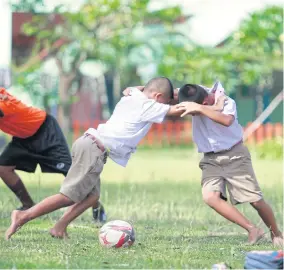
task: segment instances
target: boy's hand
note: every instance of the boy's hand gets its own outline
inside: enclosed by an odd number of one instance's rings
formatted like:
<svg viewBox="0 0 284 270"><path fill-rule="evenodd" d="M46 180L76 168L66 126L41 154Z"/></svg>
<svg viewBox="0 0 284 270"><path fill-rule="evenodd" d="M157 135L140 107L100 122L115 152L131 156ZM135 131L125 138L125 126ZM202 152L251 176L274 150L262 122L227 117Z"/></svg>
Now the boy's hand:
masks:
<svg viewBox="0 0 284 270"><path fill-rule="evenodd" d="M223 95L219 96L216 102L213 106L214 106L214 110L220 111L224 111L223 110L225 103L226 99L227 101L227 96Z"/></svg>
<svg viewBox="0 0 284 270"><path fill-rule="evenodd" d="M122 92L124 96L130 96L131 94L131 88L133 87L129 87L127 88Z"/></svg>
<svg viewBox="0 0 284 270"><path fill-rule="evenodd" d="M182 115L181 113L181 117L185 117L183 116L190 114L192 115L197 114L200 112L201 105L194 102L183 102L177 105L177 111L184 111Z"/></svg>
<svg viewBox="0 0 284 270"><path fill-rule="evenodd" d="M145 86L136 86L132 87L128 87L122 92L124 96L131 96L131 88L136 88L140 90L141 91L143 91L144 87Z"/></svg>

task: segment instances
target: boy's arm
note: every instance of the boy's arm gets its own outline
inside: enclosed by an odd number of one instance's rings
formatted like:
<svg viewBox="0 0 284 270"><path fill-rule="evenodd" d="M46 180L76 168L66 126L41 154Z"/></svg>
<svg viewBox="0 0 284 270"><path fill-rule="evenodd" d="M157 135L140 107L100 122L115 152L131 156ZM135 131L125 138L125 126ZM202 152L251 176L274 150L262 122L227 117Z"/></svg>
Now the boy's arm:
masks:
<svg viewBox="0 0 284 270"><path fill-rule="evenodd" d="M178 109L178 106L179 104L175 105L171 105L166 115L167 116L181 116L185 110L186 109L182 110Z"/></svg>
<svg viewBox="0 0 284 270"><path fill-rule="evenodd" d="M225 102L227 99L228 98L224 95L222 96L220 96L217 101L214 105L201 105L194 102L183 102L177 105L177 110L183 112L183 114L181 114L181 118L182 117L188 114L195 115L197 115L201 113L196 110L199 110L199 105L203 107L204 108L208 108L208 110L222 112L224 108Z"/></svg>
<svg viewBox="0 0 284 270"><path fill-rule="evenodd" d="M146 104L144 106L144 111L141 116L141 120L144 121L156 123L162 123L165 117L168 116L180 116L183 112L184 111L177 110L177 105L173 105L171 106L167 104L165 104L159 103L153 100L148 100Z"/></svg>
<svg viewBox="0 0 284 270"><path fill-rule="evenodd" d="M220 124L228 127L231 126L234 121L235 117L234 116L229 114L225 114L219 111L215 111L209 108L211 106L205 106L201 105L199 111L202 115L206 116L212 120Z"/></svg>
<svg viewBox="0 0 284 270"><path fill-rule="evenodd" d="M182 116L182 117L187 114L191 114L193 113L197 114L198 112L194 111L196 112L187 111L187 109L185 105L188 103L194 103L192 102L185 102L178 104L174 105L170 105L169 108L168 113L167 111L166 116ZM226 98L220 98L216 104L212 106L209 106L203 105L201 106L207 107L211 111L222 111L223 109ZM159 105L162 106L166 106L164 105ZM195 102L194 104L196 104ZM197 105L199 105L198 103Z"/></svg>
<svg viewBox="0 0 284 270"><path fill-rule="evenodd" d="M233 123L234 119L235 119L234 114L226 114L216 110L216 107L210 106L201 105L193 102L184 102L178 105L178 110L182 110L183 112L184 113L180 116L182 117L188 114L201 114L220 124L225 126L229 126Z"/></svg>

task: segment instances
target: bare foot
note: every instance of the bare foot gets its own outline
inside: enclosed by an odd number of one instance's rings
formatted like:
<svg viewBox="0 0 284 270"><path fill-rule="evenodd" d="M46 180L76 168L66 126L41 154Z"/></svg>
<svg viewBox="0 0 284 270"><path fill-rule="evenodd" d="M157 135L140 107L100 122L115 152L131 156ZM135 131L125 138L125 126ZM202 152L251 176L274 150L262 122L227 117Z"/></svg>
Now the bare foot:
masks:
<svg viewBox="0 0 284 270"><path fill-rule="evenodd" d="M11 215L11 224L9 228L7 230L5 234L5 239L8 240L10 239L12 235L16 233L20 228L23 225L28 221L24 219L25 214L24 211L14 210Z"/></svg>
<svg viewBox="0 0 284 270"><path fill-rule="evenodd" d="M275 237L272 239L273 245L276 249L277 248L283 249L284 244L283 242L283 238L281 237Z"/></svg>
<svg viewBox="0 0 284 270"><path fill-rule="evenodd" d="M62 229L57 229L56 226L52 228L51 228L49 232L52 237L57 238L64 239L68 239L69 237L67 233L66 229L60 230Z"/></svg>
<svg viewBox="0 0 284 270"><path fill-rule="evenodd" d="M260 239L264 237L264 233L265 234L263 230L259 228L253 228L249 230L248 242L252 245L257 243Z"/></svg>
<svg viewBox="0 0 284 270"><path fill-rule="evenodd" d="M276 235L272 233L271 232L271 237L273 245L275 248L279 248L283 249L284 243L283 236L281 232L280 232Z"/></svg>

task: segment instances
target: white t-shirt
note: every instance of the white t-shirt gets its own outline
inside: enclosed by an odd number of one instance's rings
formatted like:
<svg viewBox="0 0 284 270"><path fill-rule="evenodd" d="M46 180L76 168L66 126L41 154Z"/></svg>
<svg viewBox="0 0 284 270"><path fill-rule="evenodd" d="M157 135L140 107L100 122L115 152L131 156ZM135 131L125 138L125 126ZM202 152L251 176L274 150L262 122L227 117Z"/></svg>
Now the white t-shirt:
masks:
<svg viewBox="0 0 284 270"><path fill-rule="evenodd" d="M227 127L215 122L209 118L205 116L201 115L197 115L192 117L193 127L192 126L193 138L194 141L197 145L198 151L203 153L212 152L218 152L229 149L237 143L241 141L243 136L243 130L241 126L238 122L236 104L234 100L228 97L222 112L227 115L233 115L235 119L231 126Z"/></svg>
<svg viewBox="0 0 284 270"><path fill-rule="evenodd" d="M169 110L170 106L165 104L159 103L152 99L148 99L145 94L136 88L131 88L131 96L122 97L120 101L118 102L110 119L104 124L100 124L97 130L91 128L85 132L89 133L99 138L110 151L109 156L113 161L120 165L125 167L132 153L134 153L138 144L150 129L153 123L161 123Z"/></svg>

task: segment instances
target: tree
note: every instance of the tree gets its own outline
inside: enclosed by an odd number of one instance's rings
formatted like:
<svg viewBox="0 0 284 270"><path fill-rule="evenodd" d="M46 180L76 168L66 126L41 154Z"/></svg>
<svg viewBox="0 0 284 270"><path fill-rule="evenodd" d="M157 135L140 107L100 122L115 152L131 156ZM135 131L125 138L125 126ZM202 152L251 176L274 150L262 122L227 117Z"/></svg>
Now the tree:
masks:
<svg viewBox="0 0 284 270"><path fill-rule="evenodd" d="M57 103L58 100L57 95L57 91L58 85L56 78L50 76L50 75L42 73L40 70L28 70L27 72L23 72L16 75L14 73L14 84L19 90L28 92L29 96L34 104L37 106L42 107L48 112L52 111L51 110L51 106Z"/></svg>
<svg viewBox="0 0 284 270"><path fill-rule="evenodd" d="M272 85L272 74L274 70L282 70L283 64L283 11L282 7L272 6L263 10L255 12L247 19L242 22L239 29L229 41L227 45L229 49L236 49L236 53L241 53L246 56L245 61L239 62L238 72L241 80L244 85L256 85L256 93L255 93L257 105L256 116L260 115L263 110L263 97L264 89L271 89Z"/></svg>
<svg viewBox="0 0 284 270"><path fill-rule="evenodd" d="M11 1L10 4L13 12L29 12L34 13L41 12L45 9L45 5L43 0L22 0L18 1Z"/></svg>
<svg viewBox="0 0 284 270"><path fill-rule="evenodd" d="M70 96L69 91L74 83L80 81L80 66L85 59L100 60L105 66L110 79L110 86L111 90L109 96L113 101L109 109L113 109L113 106L120 94L121 83L125 83L129 71L132 76L135 71L135 66L128 63L127 59L133 49L141 46L147 43L143 40L139 42L135 37L136 30L143 29L146 25L159 23L167 28L167 33L171 32L173 28L172 26L174 21L181 16L181 12L179 8L175 7L153 12L149 11L147 7L150 0L133 1L111 0L90 0L82 6L78 12L74 13L65 12L60 14L62 21L59 25L55 23L56 16L52 15L36 15L32 23L25 25L24 30L25 34L31 36L35 36L37 41L34 56L27 61L33 65L48 57L55 57L59 73L59 96L60 102L58 108L58 114L59 120L63 129L66 134L70 129ZM27 64L22 69L18 67L18 71L22 71L31 67L31 65ZM39 57L39 51L41 51L41 57Z"/></svg>
<svg viewBox="0 0 284 270"><path fill-rule="evenodd" d="M242 22L238 30L229 37L216 48L206 48L190 44L180 45L179 47L168 44L165 47L164 56L158 68L159 72L169 76L174 76L174 81L180 85L186 82L210 84L217 79L221 80L224 84L227 91L232 92L236 91L240 85L254 85L258 88L257 99L260 99L258 113L262 111L262 92L264 88L270 89L272 85L272 74L274 69L282 70L283 48L283 33L282 29L283 15L283 11L281 7L273 6L263 10L255 12Z"/></svg>

